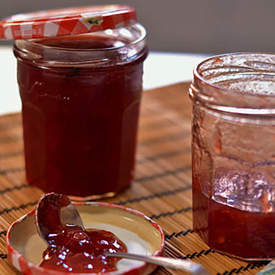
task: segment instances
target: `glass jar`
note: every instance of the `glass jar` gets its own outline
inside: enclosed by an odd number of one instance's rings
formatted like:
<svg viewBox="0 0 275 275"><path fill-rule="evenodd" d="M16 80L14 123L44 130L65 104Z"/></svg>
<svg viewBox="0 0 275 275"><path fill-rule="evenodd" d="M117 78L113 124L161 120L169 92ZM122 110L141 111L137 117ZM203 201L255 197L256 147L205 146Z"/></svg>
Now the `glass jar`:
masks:
<svg viewBox="0 0 275 275"><path fill-rule="evenodd" d="M93 33L35 40L15 40L14 52L18 62L18 81L22 103L22 110L26 175L28 183L36 186L47 192L55 192L70 195L74 199L90 199L114 195L129 186L134 176L134 170L137 130L142 87L143 62L147 55L146 38L146 31L141 25L137 23L127 27Z"/></svg>
<svg viewBox="0 0 275 275"><path fill-rule="evenodd" d="M237 53L209 58L198 65L194 72L194 79L190 89L190 96L193 102L192 143L192 169L193 191L193 223L194 229L209 246L221 252L247 259L275 258L275 252L275 54Z"/></svg>

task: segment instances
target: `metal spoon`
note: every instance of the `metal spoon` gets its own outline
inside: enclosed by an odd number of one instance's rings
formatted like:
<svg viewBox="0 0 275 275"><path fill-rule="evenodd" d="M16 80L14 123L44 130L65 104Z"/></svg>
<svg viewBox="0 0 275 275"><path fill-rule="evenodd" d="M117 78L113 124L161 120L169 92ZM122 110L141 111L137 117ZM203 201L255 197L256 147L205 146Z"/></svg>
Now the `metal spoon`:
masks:
<svg viewBox="0 0 275 275"><path fill-rule="evenodd" d="M47 242L48 235L57 231L59 227L65 224L68 225L78 225L84 230L83 223L78 211L66 195L58 194L54 193L50 193L43 196L40 200L37 207L35 215L36 219L36 223L39 235ZM176 259L172 258L155 256L141 255L134 254L128 253L121 253L117 252L115 253L105 253L106 256L123 258L146 262L175 269L183 270L192 274L197 275L208 275L209 273L201 265L196 263L189 260Z"/></svg>
<svg viewBox="0 0 275 275"><path fill-rule="evenodd" d="M209 274L204 268L202 265L196 263L189 260L176 259L167 257L163 257L146 255L141 255L129 253L124 253L118 252L114 253L110 253L106 252L108 253L104 253L104 255L113 257L117 257L135 260L141 261L149 263L174 269L182 270L189 273L197 275L209 275Z"/></svg>

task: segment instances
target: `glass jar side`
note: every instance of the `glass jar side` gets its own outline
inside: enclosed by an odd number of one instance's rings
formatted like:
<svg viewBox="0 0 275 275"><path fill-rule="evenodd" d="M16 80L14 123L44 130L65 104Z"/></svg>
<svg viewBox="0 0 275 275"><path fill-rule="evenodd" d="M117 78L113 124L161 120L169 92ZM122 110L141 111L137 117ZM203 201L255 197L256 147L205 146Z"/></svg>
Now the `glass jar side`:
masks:
<svg viewBox="0 0 275 275"><path fill-rule="evenodd" d="M15 45L15 52L18 62L18 81L22 103L23 126L26 170L27 181L47 192L55 192L67 194L79 200L86 200L99 197L112 196L129 186L133 178L134 170L137 129L142 86L143 62L147 54L147 49L144 38L135 38L130 44L110 48L80 49L47 46L36 42L21 42ZM121 38L111 36L113 41L121 41ZM92 35L88 37L92 40L97 36ZM105 32L104 36L111 35Z"/></svg>
<svg viewBox="0 0 275 275"><path fill-rule="evenodd" d="M200 72L200 64L195 72L194 81L190 89L190 93L193 103L192 142L194 228L211 247L226 253L248 259L271 258L275 256L273 233L275 229L275 162L274 158L275 138L275 117L271 102L259 107L255 105L256 101L253 97L261 98L261 103L267 102L266 96L272 99L272 83L270 93L266 95L248 92L249 87L238 86L242 77L235 75L236 68L220 64L217 70L215 60L229 59L230 55L223 57L216 57L207 61L211 64L215 64L213 69L210 65L207 69L208 76L207 80ZM211 78L211 70L214 78L222 79L222 85ZM273 72L265 72L269 82ZM225 72L230 71L229 83ZM249 81L245 79L246 85L249 85ZM239 101L233 97L239 97Z"/></svg>

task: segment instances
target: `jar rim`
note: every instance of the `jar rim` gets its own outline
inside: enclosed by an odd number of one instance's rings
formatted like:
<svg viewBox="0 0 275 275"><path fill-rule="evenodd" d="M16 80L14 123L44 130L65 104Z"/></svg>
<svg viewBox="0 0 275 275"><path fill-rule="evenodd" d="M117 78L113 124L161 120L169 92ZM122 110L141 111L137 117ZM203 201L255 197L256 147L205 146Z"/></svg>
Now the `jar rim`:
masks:
<svg viewBox="0 0 275 275"><path fill-rule="evenodd" d="M124 27L109 30L107 30L91 33L97 36L108 37L123 41L122 45L115 45L114 47L92 48L84 49L80 48L70 48L46 45L42 43L37 43L37 40L32 40L28 41L24 40L16 40L14 46L14 55L20 60L30 62L34 65L45 68L50 67L72 67L70 66L85 67L94 66L101 67L119 65L129 63L136 60L144 54L147 53L146 40L146 30L141 24L137 23ZM88 34L79 34L74 37L84 36ZM113 31L110 33L107 31ZM91 40L93 37L91 34Z"/></svg>
<svg viewBox="0 0 275 275"><path fill-rule="evenodd" d="M215 84L205 78L199 71L200 67L210 60L218 59L218 58L234 56L247 55L269 55L274 57L275 60L275 54L270 52L234 52L232 53L228 53L211 56L205 59L198 64L196 66L193 71L194 76L200 80L208 85L221 90L229 92L227 91L229 91L233 92L237 90L231 88L227 88L221 85ZM270 95L264 94L253 94L256 96L261 96L274 98L275 97L275 93Z"/></svg>
<svg viewBox="0 0 275 275"><path fill-rule="evenodd" d="M275 54L271 53L249 52L237 52L233 53L223 54L210 57L204 60L197 65L193 72L194 78L189 90L190 97L201 102L211 108L222 111L227 112L243 114L254 114L275 115L275 91L273 92L275 85ZM252 79L254 83L251 85L248 84ZM255 83L261 85L259 90ZM269 62L262 62L266 60Z"/></svg>

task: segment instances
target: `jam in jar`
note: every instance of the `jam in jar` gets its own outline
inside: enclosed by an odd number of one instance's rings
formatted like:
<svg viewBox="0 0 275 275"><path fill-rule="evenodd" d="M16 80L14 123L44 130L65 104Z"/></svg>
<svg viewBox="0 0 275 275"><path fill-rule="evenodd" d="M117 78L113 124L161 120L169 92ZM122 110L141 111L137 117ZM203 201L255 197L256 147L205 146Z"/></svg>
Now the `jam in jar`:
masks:
<svg viewBox="0 0 275 275"><path fill-rule="evenodd" d="M143 62L147 55L147 50L145 40L145 30L140 24L136 23L125 27L105 30L87 34L82 34L59 37L15 41L14 52L18 62L18 81L22 103L22 110L26 176L29 184L37 186L46 192L54 192L66 194L79 199L88 199L113 195L129 186L134 176L135 153L138 121L142 87Z"/></svg>
<svg viewBox="0 0 275 275"><path fill-rule="evenodd" d="M275 83L274 74L275 54L238 53L210 58L199 64L194 73L194 79L190 89L190 95L193 101L192 145L193 205L193 221L194 229L209 246L221 252L249 260L260 259L270 259L275 257L275 113Z"/></svg>

